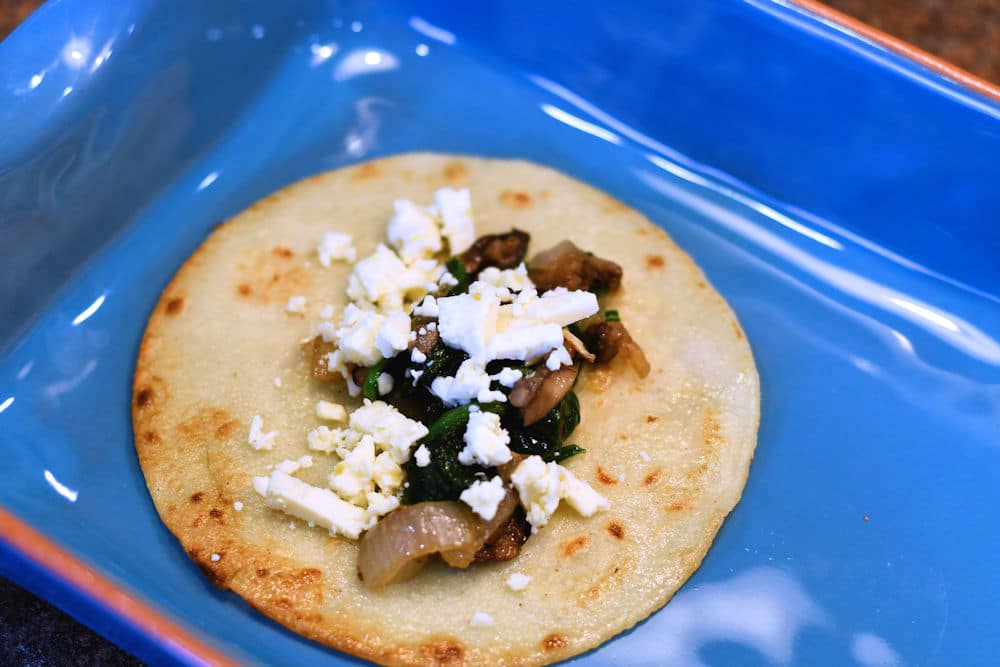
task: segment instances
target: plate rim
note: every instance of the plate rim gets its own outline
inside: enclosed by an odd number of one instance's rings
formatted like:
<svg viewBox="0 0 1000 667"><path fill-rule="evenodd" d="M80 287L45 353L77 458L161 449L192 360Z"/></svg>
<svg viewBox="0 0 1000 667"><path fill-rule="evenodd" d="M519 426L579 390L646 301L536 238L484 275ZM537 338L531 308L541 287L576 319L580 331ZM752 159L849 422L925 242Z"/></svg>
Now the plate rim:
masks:
<svg viewBox="0 0 1000 667"><path fill-rule="evenodd" d="M47 590L33 592L104 636L107 626L101 624L101 619L120 625L125 633L153 645L160 646L175 664L232 667L242 664L229 655L208 643L158 609L84 561L0 505L0 560L10 560L4 551L23 559L54 580ZM991 103L1000 104L1000 85L995 84L922 49L816 0L746 0L748 4L767 15L766 6L793 12L824 28L841 33L869 52L888 51L902 58L907 67L918 70L925 69L948 81L985 98ZM61 0L47 0L12 32L25 34L44 28L52 11L62 4ZM68 598L67 593L80 595L103 613L103 618L82 618ZM20 572L9 572L5 575L18 585L28 586L28 575L19 577ZM885 72L889 69L882 64L872 63L873 67ZM934 88L922 80L916 84L929 90ZM816 38L830 44L829 35L821 35Z"/></svg>

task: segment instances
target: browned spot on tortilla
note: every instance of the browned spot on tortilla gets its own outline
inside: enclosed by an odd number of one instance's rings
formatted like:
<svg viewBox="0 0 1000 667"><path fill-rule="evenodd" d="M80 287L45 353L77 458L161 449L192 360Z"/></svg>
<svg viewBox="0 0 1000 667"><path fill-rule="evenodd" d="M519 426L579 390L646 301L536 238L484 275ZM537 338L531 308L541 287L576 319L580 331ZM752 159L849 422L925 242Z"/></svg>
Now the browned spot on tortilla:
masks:
<svg viewBox="0 0 1000 667"><path fill-rule="evenodd" d="M662 469L658 469L650 473L646 476L644 480L644 485L648 487L654 485L658 482L660 478L662 473Z"/></svg>
<svg viewBox="0 0 1000 667"><path fill-rule="evenodd" d="M573 556L582 549L586 547L590 539L583 535L580 535L575 538L563 542L560 546L560 552L564 557L569 558Z"/></svg>
<svg viewBox="0 0 1000 667"><path fill-rule="evenodd" d="M667 506L667 510L674 511L683 511L692 508L692 504L688 502L684 501L679 501L671 503Z"/></svg>
<svg viewBox="0 0 1000 667"><path fill-rule="evenodd" d="M360 166L354 173L352 177L355 180L369 180L377 178L380 176L380 169L375 163L367 163Z"/></svg>
<svg viewBox="0 0 1000 667"><path fill-rule="evenodd" d="M542 643L544 650L549 651L555 650L566 647L568 644L566 637L560 634L553 633L547 636Z"/></svg>
<svg viewBox="0 0 1000 667"><path fill-rule="evenodd" d="M653 415L648 415L646 418L646 422L652 424L652 423L656 423L658 421L658 417Z"/></svg>
<svg viewBox="0 0 1000 667"><path fill-rule="evenodd" d="M322 578L322 572L314 568L302 568L300 569L288 569L274 573L270 576L257 574L263 580L259 584L262 588L262 592L270 598L277 600L294 600L296 609L321 604L323 600Z"/></svg>
<svg viewBox="0 0 1000 667"><path fill-rule="evenodd" d="M606 401L604 398L600 398L596 401L595 406L599 409L603 409L606 405Z"/></svg>
<svg viewBox="0 0 1000 667"><path fill-rule="evenodd" d="M717 418L716 412L711 408L707 410L702 426L702 433L703 443L706 449L713 453L718 451L722 443L721 426Z"/></svg>
<svg viewBox="0 0 1000 667"><path fill-rule="evenodd" d="M619 433L618 439L624 442L629 440L629 436L625 433L621 433L620 435Z"/></svg>
<svg viewBox="0 0 1000 667"><path fill-rule="evenodd" d="M239 422L236 420L230 420L217 427L215 433L217 440L224 440L231 436L234 431L239 427Z"/></svg>
<svg viewBox="0 0 1000 667"><path fill-rule="evenodd" d="M258 303L265 305L275 302L284 304L291 296L307 292L313 280L303 266L293 264L289 265L286 261L276 258L271 252L258 251L256 255L241 272L241 279L236 290L243 296L254 295Z"/></svg>
<svg viewBox="0 0 1000 667"><path fill-rule="evenodd" d="M185 303L184 297L174 297L167 301L165 308L166 314L170 316L176 316L183 310Z"/></svg>
<svg viewBox="0 0 1000 667"><path fill-rule="evenodd" d="M499 197L500 202L504 205L513 208L522 209L530 207L532 203L532 199L530 195L524 192L508 190L504 190Z"/></svg>
<svg viewBox="0 0 1000 667"><path fill-rule="evenodd" d="M705 289L707 286L706 282L702 280L697 281L697 287L700 289Z"/></svg>
<svg viewBox="0 0 1000 667"><path fill-rule="evenodd" d="M209 511L209 515L213 518L217 520L222 519L224 515L223 511L217 508L214 508Z"/></svg>
<svg viewBox="0 0 1000 667"><path fill-rule="evenodd" d="M145 442L152 444L160 441L159 436L155 432L151 431L145 431L142 436Z"/></svg>
<svg viewBox="0 0 1000 667"><path fill-rule="evenodd" d="M640 228L636 230L636 234L639 236L646 236L647 232L645 228Z"/></svg>
<svg viewBox="0 0 1000 667"><path fill-rule="evenodd" d="M433 664L444 665L452 665L464 662L465 650L463 645L453 639L447 638L443 638L430 641L420 647L420 652L426 657L432 660Z"/></svg>
<svg viewBox="0 0 1000 667"><path fill-rule="evenodd" d="M270 573L268 569L264 568L259 568L256 573L258 577L264 578L268 577Z"/></svg>
<svg viewBox="0 0 1000 667"><path fill-rule="evenodd" d="M197 559L192 556L199 568L215 587L225 588L225 578L223 574L217 570L214 563Z"/></svg>
<svg viewBox="0 0 1000 667"><path fill-rule="evenodd" d="M646 255L646 262L647 268L652 269L661 269L665 266L665 262L664 258L660 255Z"/></svg>
<svg viewBox="0 0 1000 667"><path fill-rule="evenodd" d="M190 502L196 504L201 502L204 496L203 492L196 492L190 496Z"/></svg>
<svg viewBox="0 0 1000 667"><path fill-rule="evenodd" d="M154 392L152 388L148 387L143 387L136 392L135 402L137 407L143 408L146 407L152 403L154 396Z"/></svg>
<svg viewBox="0 0 1000 667"><path fill-rule="evenodd" d="M599 481L605 484L610 485L614 485L618 483L618 479L607 473L601 466L597 466L597 476Z"/></svg>
<svg viewBox="0 0 1000 667"><path fill-rule="evenodd" d="M192 416L176 426L178 445L195 447L203 446L212 439L219 441L226 439L239 425L226 411L219 408L209 407L203 407Z"/></svg>
<svg viewBox="0 0 1000 667"><path fill-rule="evenodd" d="M743 340L744 335L739 325L734 321L731 324L731 325L736 336L738 340Z"/></svg>
<svg viewBox="0 0 1000 667"><path fill-rule="evenodd" d="M468 169L462 162L451 162L445 166L442 173L446 181L457 181L466 178L468 174Z"/></svg>
<svg viewBox="0 0 1000 667"><path fill-rule="evenodd" d="M192 525L193 528L201 528L204 524L204 517L200 515L193 520Z"/></svg>
<svg viewBox="0 0 1000 667"><path fill-rule="evenodd" d="M294 252L288 248L283 246L277 246L271 249L272 255L285 259L289 259L294 256Z"/></svg>
<svg viewBox="0 0 1000 667"><path fill-rule="evenodd" d="M606 525L607 532L614 538L618 540L624 539L624 529L618 522L613 521Z"/></svg>

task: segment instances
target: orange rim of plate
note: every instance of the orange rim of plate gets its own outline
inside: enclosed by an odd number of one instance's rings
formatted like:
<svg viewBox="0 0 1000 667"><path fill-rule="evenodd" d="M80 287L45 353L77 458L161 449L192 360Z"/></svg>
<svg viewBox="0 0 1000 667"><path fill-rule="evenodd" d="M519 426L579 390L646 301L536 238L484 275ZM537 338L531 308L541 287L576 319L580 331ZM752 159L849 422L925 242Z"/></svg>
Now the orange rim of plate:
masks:
<svg viewBox="0 0 1000 667"><path fill-rule="evenodd" d="M0 538L20 554L98 603L110 613L131 623L148 636L157 639L172 649L174 654L188 656L195 661L222 667L236 667L238 663L225 656L107 578L5 510L0 507ZM951 64L927 52L814 0L790 0L791 4L840 26L871 42L912 60L999 103L1000 87Z"/></svg>
<svg viewBox="0 0 1000 667"><path fill-rule="evenodd" d="M790 0L790 4L840 26L872 43L903 56L959 84L971 89L995 102L1000 102L1000 87L967 71L949 63L909 43L895 37L832 8L816 0Z"/></svg>
<svg viewBox="0 0 1000 667"><path fill-rule="evenodd" d="M186 657L189 661L224 667L236 667L238 663L220 653L99 573L4 509L0 508L0 538L23 556L100 605L111 614L125 620L169 648L174 655Z"/></svg>

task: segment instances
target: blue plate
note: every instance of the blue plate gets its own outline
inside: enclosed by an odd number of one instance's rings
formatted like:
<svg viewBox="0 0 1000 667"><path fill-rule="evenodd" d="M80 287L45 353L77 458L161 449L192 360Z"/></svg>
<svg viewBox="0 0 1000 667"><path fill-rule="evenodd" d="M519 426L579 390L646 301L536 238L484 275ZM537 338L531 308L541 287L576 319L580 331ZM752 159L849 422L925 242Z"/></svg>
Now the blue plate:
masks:
<svg viewBox="0 0 1000 667"><path fill-rule="evenodd" d="M1000 114L997 104L794 5L766 0L555 4L513 0L476 6L455 2L92 2L64 0L43 7L0 46L0 490L3 573L40 593L150 662L330 665L352 660L294 635L208 583L157 518L134 455L129 415L130 379L141 332L162 286L217 222L303 176L370 157L417 149L527 158L561 169L622 199L661 225L692 255L737 312L754 347L764 389L759 447L742 503L728 519L703 565L669 605L638 627L573 662L634 665L816 665L989 664L1000 654L997 510L1000 498Z"/></svg>

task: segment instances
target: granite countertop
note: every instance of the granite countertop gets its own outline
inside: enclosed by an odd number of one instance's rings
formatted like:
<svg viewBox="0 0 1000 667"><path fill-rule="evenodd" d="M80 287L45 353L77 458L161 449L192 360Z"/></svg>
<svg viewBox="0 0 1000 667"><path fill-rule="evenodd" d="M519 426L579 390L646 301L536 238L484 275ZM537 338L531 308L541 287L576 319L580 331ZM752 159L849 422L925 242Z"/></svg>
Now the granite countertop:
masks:
<svg viewBox="0 0 1000 667"><path fill-rule="evenodd" d="M1000 0L824 0L828 5L917 46L989 81L1000 84ZM141 663L47 603L0 577L0 664L39 667L53 665L135 666ZM7 35L40 4L39 0L0 0L0 39Z"/></svg>

